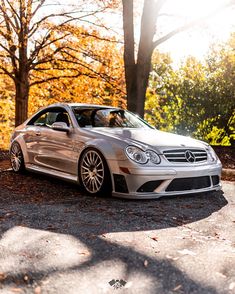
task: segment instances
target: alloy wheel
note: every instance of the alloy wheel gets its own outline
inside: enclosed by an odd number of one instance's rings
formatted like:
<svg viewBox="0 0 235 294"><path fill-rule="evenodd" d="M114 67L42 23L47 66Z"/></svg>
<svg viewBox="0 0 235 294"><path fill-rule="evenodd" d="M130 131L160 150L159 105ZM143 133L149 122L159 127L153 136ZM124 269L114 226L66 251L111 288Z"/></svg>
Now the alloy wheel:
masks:
<svg viewBox="0 0 235 294"><path fill-rule="evenodd" d="M93 150L87 150L83 155L81 160L80 169L82 183L84 187L89 193L94 194L100 192L103 186L105 177L105 168L104 163L100 155L97 151Z"/></svg>
<svg viewBox="0 0 235 294"><path fill-rule="evenodd" d="M19 171L23 170L24 166L24 160L20 145L16 142L12 144L10 152L10 157L11 165L13 169L15 172L19 172Z"/></svg>

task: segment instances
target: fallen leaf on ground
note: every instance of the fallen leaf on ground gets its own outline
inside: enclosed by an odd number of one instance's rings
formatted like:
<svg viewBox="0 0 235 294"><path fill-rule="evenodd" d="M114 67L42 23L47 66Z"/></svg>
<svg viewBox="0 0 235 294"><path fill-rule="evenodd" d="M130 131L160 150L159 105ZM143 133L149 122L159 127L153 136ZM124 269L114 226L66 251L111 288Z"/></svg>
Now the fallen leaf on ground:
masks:
<svg viewBox="0 0 235 294"><path fill-rule="evenodd" d="M90 235L86 234L86 238L89 239L95 239L96 237L96 235L92 234L93 235L88 234Z"/></svg>
<svg viewBox="0 0 235 294"><path fill-rule="evenodd" d="M39 286L34 289L34 294L41 294L41 287Z"/></svg>
<svg viewBox="0 0 235 294"><path fill-rule="evenodd" d="M219 234L215 232L214 235L216 238L219 238Z"/></svg>
<svg viewBox="0 0 235 294"><path fill-rule="evenodd" d="M181 289L182 287L182 285L179 285L175 287L172 291L177 291Z"/></svg>
<svg viewBox="0 0 235 294"><path fill-rule="evenodd" d="M183 206L185 208L193 208L193 206L188 204Z"/></svg>
<svg viewBox="0 0 235 294"><path fill-rule="evenodd" d="M0 273L0 281L2 281L6 279L6 277L7 277L5 273Z"/></svg>
<svg viewBox="0 0 235 294"><path fill-rule="evenodd" d="M235 287L235 282L231 282L233 283L230 283L229 288L229 290L233 290Z"/></svg>
<svg viewBox="0 0 235 294"><path fill-rule="evenodd" d="M217 275L223 278L227 278L227 276L222 273L218 272L216 272Z"/></svg>
<svg viewBox="0 0 235 294"><path fill-rule="evenodd" d="M147 267L148 265L148 261L146 259L144 262L144 266Z"/></svg>
<svg viewBox="0 0 235 294"><path fill-rule="evenodd" d="M178 260L180 258L178 257L174 257L170 255L166 255L166 258L172 260Z"/></svg>
<svg viewBox="0 0 235 294"><path fill-rule="evenodd" d="M183 255L187 255L196 256L196 253L187 249L182 249L184 250L178 250L177 252Z"/></svg>
<svg viewBox="0 0 235 294"><path fill-rule="evenodd" d="M70 209L66 208L68 209L64 209L64 213L68 213L73 212L73 211L74 210Z"/></svg>
<svg viewBox="0 0 235 294"><path fill-rule="evenodd" d="M85 252L80 252L77 254L82 255L89 255L91 254L87 251L83 251Z"/></svg>
<svg viewBox="0 0 235 294"><path fill-rule="evenodd" d="M15 293L19 293L23 292L23 290L19 288L12 288L9 290Z"/></svg>

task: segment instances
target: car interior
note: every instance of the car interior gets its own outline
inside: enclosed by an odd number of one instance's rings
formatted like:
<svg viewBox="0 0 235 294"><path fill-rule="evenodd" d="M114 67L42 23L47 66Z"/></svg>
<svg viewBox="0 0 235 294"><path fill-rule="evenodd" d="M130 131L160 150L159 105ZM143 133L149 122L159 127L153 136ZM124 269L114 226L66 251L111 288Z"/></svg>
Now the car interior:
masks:
<svg viewBox="0 0 235 294"><path fill-rule="evenodd" d="M64 113L65 112L61 112L57 114L55 122L63 122L67 124L68 127L70 125L69 121L68 114Z"/></svg>

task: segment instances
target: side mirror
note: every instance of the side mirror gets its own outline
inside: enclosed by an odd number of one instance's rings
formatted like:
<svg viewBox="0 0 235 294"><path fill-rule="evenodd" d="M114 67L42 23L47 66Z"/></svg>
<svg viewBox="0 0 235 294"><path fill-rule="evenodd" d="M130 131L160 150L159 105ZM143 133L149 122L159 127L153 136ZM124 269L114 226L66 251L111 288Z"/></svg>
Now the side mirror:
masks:
<svg viewBox="0 0 235 294"><path fill-rule="evenodd" d="M68 133L70 130L70 126L69 128L65 122L56 122L54 123L53 123L51 127L52 127L53 130L64 132Z"/></svg>

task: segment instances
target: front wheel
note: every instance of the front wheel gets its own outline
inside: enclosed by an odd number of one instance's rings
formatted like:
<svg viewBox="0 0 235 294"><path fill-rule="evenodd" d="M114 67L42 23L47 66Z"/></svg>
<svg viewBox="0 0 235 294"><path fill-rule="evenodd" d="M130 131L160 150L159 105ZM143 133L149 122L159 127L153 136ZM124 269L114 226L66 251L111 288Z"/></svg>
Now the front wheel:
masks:
<svg viewBox="0 0 235 294"><path fill-rule="evenodd" d="M79 166L79 174L80 182L85 191L91 194L96 194L105 195L110 194L111 190L111 182L109 170L106 161L100 153L94 149L86 149L82 155Z"/></svg>
<svg viewBox="0 0 235 294"><path fill-rule="evenodd" d="M25 169L24 159L22 151L20 146L18 142L13 142L10 149L10 160L13 171L19 173L19 172L23 172Z"/></svg>

